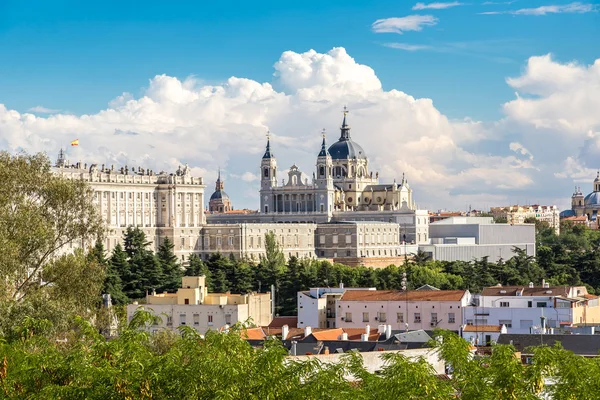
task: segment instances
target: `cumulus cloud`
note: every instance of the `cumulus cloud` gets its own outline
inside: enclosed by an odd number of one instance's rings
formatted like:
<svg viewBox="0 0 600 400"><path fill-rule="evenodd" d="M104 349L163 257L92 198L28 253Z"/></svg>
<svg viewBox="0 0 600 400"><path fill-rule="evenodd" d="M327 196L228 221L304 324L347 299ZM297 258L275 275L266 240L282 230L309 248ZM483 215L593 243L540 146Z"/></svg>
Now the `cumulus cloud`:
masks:
<svg viewBox="0 0 600 400"><path fill-rule="evenodd" d="M444 9L459 6L465 5L465 3L463 3L456 1L452 1L454 2L435 2L426 4L420 2L415 4L412 8L412 10L438 9Z"/></svg>
<svg viewBox="0 0 600 400"><path fill-rule="evenodd" d="M208 85L193 77L185 79L162 75L150 79L144 92L137 97L127 93L117 94L106 109L87 115L56 114L41 116L0 107L0 148L16 151L46 151L53 159L61 146L66 146L71 162L140 166L158 171L175 171L179 164L188 163L194 173L204 177L209 195L220 165L227 171L226 187L236 208L256 208L260 160L264 150L267 129L271 131L271 145L279 166L279 180L284 179L286 170L295 162L310 180L320 146L322 129L327 128L327 141L331 144L338 138L344 104L350 108L349 120L353 139L362 145L370 160L370 169L379 171L381 182L390 182L406 173L419 206L429 208L465 208L466 204L482 208L535 193L541 199L569 198L572 179L584 179L600 155L600 137L598 72L600 60L591 66L557 62L549 56L531 57L521 75L508 79L507 83L521 95L503 105L505 117L498 121L450 120L435 107L431 99L414 97L398 89L384 90L373 69L356 61L341 47L324 54L312 50L302 53L284 52L275 64L272 82L262 82L234 76L219 85ZM79 148L67 146L75 138L79 138Z"/></svg>
<svg viewBox="0 0 600 400"><path fill-rule="evenodd" d="M430 15L409 15L411 16L380 19L375 21L372 25L372 30L377 33L393 33L402 34L407 31L421 31L423 27L436 25L439 20L437 18Z"/></svg>

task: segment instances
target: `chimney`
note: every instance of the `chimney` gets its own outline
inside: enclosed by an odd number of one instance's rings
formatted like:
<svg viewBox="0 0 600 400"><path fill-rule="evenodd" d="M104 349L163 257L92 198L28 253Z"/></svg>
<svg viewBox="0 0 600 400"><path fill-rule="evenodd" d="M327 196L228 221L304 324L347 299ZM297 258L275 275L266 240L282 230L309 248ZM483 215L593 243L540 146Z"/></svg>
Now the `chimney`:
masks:
<svg viewBox="0 0 600 400"><path fill-rule="evenodd" d="M534 286L533 282L529 282L529 288L534 288Z"/></svg>
<svg viewBox="0 0 600 400"><path fill-rule="evenodd" d="M549 288L549 284L547 283L546 283L545 279L542 279L542 284L543 288Z"/></svg>
<svg viewBox="0 0 600 400"><path fill-rule="evenodd" d="M329 355L330 353L329 348L330 347L326 346L324 348L324 352L323 354L325 355Z"/></svg>
<svg viewBox="0 0 600 400"><path fill-rule="evenodd" d="M391 325L387 325L385 330L386 340L389 340L391 338L392 334L392 327Z"/></svg>
<svg viewBox="0 0 600 400"><path fill-rule="evenodd" d="M386 325L384 324L379 324L378 327L378 334L383 334L385 333Z"/></svg>
<svg viewBox="0 0 600 400"><path fill-rule="evenodd" d="M363 342L367 342L368 340L368 334L364 333L365 334L361 334L361 341Z"/></svg>
<svg viewBox="0 0 600 400"><path fill-rule="evenodd" d="M297 355L297 341L293 341L291 342L290 355L295 356Z"/></svg>
<svg viewBox="0 0 600 400"><path fill-rule="evenodd" d="M312 334L312 328L310 326L306 326L304 332L304 337L306 337Z"/></svg>
<svg viewBox="0 0 600 400"><path fill-rule="evenodd" d="M342 290L344 287L344 283L342 282L341 281L339 286Z"/></svg>
<svg viewBox="0 0 600 400"><path fill-rule="evenodd" d="M287 337L289 333L289 327L287 324L282 326L282 340L286 340Z"/></svg>
<svg viewBox="0 0 600 400"><path fill-rule="evenodd" d="M365 329L365 333L368 337L370 334L370 325L366 325Z"/></svg>
<svg viewBox="0 0 600 400"><path fill-rule="evenodd" d="M343 334L342 332L341 339L343 341L347 341L348 339L348 335L345 331Z"/></svg>

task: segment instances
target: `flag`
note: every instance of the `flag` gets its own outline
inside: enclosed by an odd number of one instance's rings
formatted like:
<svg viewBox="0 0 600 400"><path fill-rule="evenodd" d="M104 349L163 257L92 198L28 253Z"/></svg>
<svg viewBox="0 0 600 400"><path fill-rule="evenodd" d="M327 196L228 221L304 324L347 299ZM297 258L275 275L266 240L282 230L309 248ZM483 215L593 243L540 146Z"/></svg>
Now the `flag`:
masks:
<svg viewBox="0 0 600 400"><path fill-rule="evenodd" d="M79 141L80 140L76 139L71 142L71 146L77 146L79 145Z"/></svg>

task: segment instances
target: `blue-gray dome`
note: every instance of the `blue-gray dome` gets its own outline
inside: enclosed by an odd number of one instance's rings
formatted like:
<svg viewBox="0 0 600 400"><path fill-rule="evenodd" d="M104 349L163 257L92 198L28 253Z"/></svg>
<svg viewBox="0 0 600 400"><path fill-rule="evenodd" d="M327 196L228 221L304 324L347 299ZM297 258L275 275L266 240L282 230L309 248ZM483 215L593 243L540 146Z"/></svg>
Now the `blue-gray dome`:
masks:
<svg viewBox="0 0 600 400"><path fill-rule="evenodd" d="M596 206L600 207L600 192L593 192L589 194L584 198L584 205L587 206Z"/></svg>
<svg viewBox="0 0 600 400"><path fill-rule="evenodd" d="M337 142L329 147L328 151L333 160L352 159L367 159L366 155L362 147L353 141L350 136L350 127L346 121L346 117L347 111L344 112L344 117L341 128L341 135Z"/></svg>
<svg viewBox="0 0 600 400"><path fill-rule="evenodd" d="M227 199L229 199L229 196L222 190L217 190L211 195L210 200Z"/></svg>
<svg viewBox="0 0 600 400"><path fill-rule="evenodd" d="M329 147L328 151L331 156L333 160L348 159L367 159L366 155L362 147L355 142L349 139L345 139L340 138L340 140Z"/></svg>

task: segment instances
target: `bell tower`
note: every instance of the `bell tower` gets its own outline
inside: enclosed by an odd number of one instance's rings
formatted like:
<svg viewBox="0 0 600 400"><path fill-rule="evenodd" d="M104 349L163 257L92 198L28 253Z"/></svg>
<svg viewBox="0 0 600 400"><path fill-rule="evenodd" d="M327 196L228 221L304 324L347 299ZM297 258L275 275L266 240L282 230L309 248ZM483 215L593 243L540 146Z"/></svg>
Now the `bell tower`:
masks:
<svg viewBox="0 0 600 400"><path fill-rule="evenodd" d="M332 172L333 164L331 156L327 150L325 129L323 129L322 134L322 144L320 152L318 155L316 165L317 169L316 174L316 184L318 188L333 188L333 179Z"/></svg>
<svg viewBox="0 0 600 400"><path fill-rule="evenodd" d="M260 172L261 179L260 200L260 211L266 214L275 211L275 195L274 191L277 186L277 164L276 159L271 150L270 145L270 134L268 131L267 136L267 142L266 149L261 161Z"/></svg>

